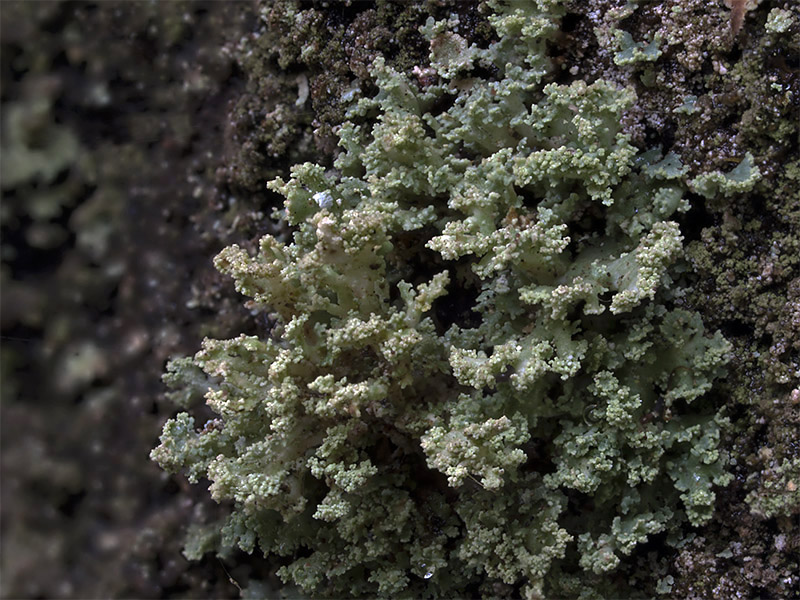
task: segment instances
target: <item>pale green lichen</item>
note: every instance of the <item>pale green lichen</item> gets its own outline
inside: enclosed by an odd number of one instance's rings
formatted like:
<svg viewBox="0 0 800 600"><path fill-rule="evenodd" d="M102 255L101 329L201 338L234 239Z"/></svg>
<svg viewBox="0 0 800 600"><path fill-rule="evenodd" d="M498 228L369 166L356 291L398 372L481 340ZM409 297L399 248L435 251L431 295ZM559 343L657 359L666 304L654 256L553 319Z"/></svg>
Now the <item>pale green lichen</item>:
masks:
<svg viewBox="0 0 800 600"><path fill-rule="evenodd" d="M767 31L771 33L786 33L792 25L796 16L791 11L778 8L773 8L768 15L766 24L765 26Z"/></svg>
<svg viewBox="0 0 800 600"><path fill-rule="evenodd" d="M614 58L614 63L620 66L625 66L640 62L655 62L661 55L660 45L662 40L657 34L651 42L634 42L633 38L629 32L618 30L614 32L616 45L619 49Z"/></svg>
<svg viewBox="0 0 800 600"><path fill-rule="evenodd" d="M439 81L422 88L378 59L372 68L380 93L357 104L340 132L342 151L331 171L305 163L269 185L287 199L278 216L296 228L290 245L265 235L254 258L236 245L222 251L215 262L252 301L251 308L269 312L277 323L270 337L206 340L193 361L210 377L206 402L219 416L198 433L186 412L169 422L153 457L170 472L186 469L191 480L208 477L214 499L234 501L220 544L282 557L281 577L322 595L451 596L501 583L520 587L526 597L563 594L570 584L563 571L607 574L653 534L707 522L713 508L715 487L729 481L717 444L725 420L704 397L723 368L729 347L720 334L707 335L697 314L676 307L683 237L674 216L687 210L685 170L676 156L637 152L619 123L634 94L604 81L542 85L549 67L544 48L564 9L554 0L500 7L491 20L500 38L487 49L467 48L443 23L426 25ZM693 181L696 190L732 192L755 175L736 173ZM197 374L186 361L173 364L171 382L194 387ZM498 75L484 80L471 72L478 63Z"/></svg>
<svg viewBox="0 0 800 600"><path fill-rule="evenodd" d="M761 178L760 172L754 161L752 154L747 153L744 159L730 173L724 174L717 171L703 174L692 180L691 185L693 190L709 199L719 195L727 196L749 192Z"/></svg>
<svg viewBox="0 0 800 600"><path fill-rule="evenodd" d="M695 113L699 111L697 106L697 102L698 98L694 95L686 95L683 100L683 104L673 109L673 113L690 115Z"/></svg>
<svg viewBox="0 0 800 600"><path fill-rule="evenodd" d="M785 458L778 464L774 461L772 466L759 475L761 479L759 489L751 491L746 500L754 513L764 518L770 518L782 515L795 515L800 513L800 457Z"/></svg>

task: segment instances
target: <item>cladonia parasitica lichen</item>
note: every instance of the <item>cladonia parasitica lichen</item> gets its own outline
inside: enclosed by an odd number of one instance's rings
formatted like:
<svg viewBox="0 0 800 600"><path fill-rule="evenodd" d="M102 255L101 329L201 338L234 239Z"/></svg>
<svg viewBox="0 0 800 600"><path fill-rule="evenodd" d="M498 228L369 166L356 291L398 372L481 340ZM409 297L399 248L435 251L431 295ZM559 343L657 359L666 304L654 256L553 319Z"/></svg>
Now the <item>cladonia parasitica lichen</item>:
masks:
<svg viewBox="0 0 800 600"><path fill-rule="evenodd" d="M432 61L424 77L410 78L377 59L371 69L380 92L359 100L338 132L342 150L331 169L304 163L268 185L286 199L277 216L294 229L291 244L266 235L255 256L234 245L218 254L216 264L275 326L269 336L206 341L194 359L173 362L169 381L187 399L189 387L206 386L206 403L219 416L200 430L186 411L167 423L153 457L169 472L185 471L193 482L207 477L213 498L233 503L218 544L279 557L281 578L319 595L454 596L478 589L488 595L494 583L518 586L525 597L562 596L578 582L609 573L656 533L674 537L686 525L699 525L711 518L715 487L729 482L718 441L725 419L707 395L724 368L729 346L719 333L705 332L700 316L675 304L683 295L683 237L677 218L690 209L687 193L726 194L749 189L759 177L751 158L728 174L707 174L690 181L677 155L637 149L619 124L635 93L605 80L545 83L552 68L545 47L557 32L563 9L558 1L494 4L497 41L480 49L454 32L455 20L426 23ZM194 556L211 548L195 544Z"/></svg>

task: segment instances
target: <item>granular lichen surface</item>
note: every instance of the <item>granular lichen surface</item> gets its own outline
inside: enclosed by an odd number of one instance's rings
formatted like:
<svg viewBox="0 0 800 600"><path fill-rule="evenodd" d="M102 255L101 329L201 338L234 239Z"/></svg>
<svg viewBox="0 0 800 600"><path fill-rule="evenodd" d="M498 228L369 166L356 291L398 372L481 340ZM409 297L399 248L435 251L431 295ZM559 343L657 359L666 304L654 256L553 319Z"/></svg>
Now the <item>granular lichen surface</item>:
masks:
<svg viewBox="0 0 800 600"><path fill-rule="evenodd" d="M249 3L27 3L8 0L2 4L1 234L2 515L0 595L11 597L622 597L711 598L800 597L800 277L800 13L792 0L317 2L277 0Z"/></svg>
<svg viewBox="0 0 800 600"><path fill-rule="evenodd" d="M499 590L528 597L618 594L607 574L631 569L639 549L657 540L678 551L712 518L716 494L733 480L730 453L720 441L733 427L719 387L737 353L722 333L706 326L695 306L697 279L684 238L692 211L753 193L763 181L759 158L741 150L732 165L700 164L641 136L643 109L654 100L646 88L657 85L661 35L636 43L630 33L596 37L610 55L608 75L560 82L550 48L562 40L563 3L543 2L488 6L494 41L479 46L458 33L459 16L424 24L431 62L404 73L378 56L368 70L378 92L353 101L337 133L341 150L331 168L305 162L268 185L285 199L274 216L292 228L290 237L263 236L254 254L233 244L216 257L216 266L275 324L269 336L206 340L200 353L171 366L170 385L207 385L206 402L219 417L198 430L188 412L167 423L154 458L170 471L187 469L191 480L208 477L214 499L233 501L231 516L215 532L197 530L191 554L235 546L279 558L279 577L311 593L326 595L487 595ZM675 580L662 563L663 575L647 584L668 593ZM788 498L764 514L791 513L796 502ZM792 477L790 457L776 471L779 482ZM644 88L621 79L640 69ZM785 27L782 14L771 16L772 30Z"/></svg>

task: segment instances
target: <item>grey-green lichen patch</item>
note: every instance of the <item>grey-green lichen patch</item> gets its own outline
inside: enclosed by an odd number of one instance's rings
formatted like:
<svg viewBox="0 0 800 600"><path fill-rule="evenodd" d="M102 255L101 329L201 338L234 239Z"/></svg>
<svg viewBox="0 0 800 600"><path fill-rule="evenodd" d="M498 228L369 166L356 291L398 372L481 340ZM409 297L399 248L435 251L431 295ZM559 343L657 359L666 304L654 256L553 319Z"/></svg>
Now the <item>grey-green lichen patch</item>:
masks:
<svg viewBox="0 0 800 600"><path fill-rule="evenodd" d="M617 43L619 50L614 57L614 62L619 66L624 66L640 62L655 62L661 54L659 47L661 40L660 36L656 36L652 41L648 42L642 41L638 42L634 42L633 37L626 31L615 31L615 42Z"/></svg>
<svg viewBox="0 0 800 600"><path fill-rule="evenodd" d="M769 451L770 467L759 475L762 480L758 489L754 489L746 498L753 512L761 517L769 518L781 515L796 515L800 510L800 492L798 488L800 480L800 457L787 457L779 462L773 459Z"/></svg>
<svg viewBox="0 0 800 600"><path fill-rule="evenodd" d="M733 80L743 86L722 114L741 114L737 140L744 140L761 175L749 190L711 198L706 205L712 219L687 251L693 268L699 277L686 298L695 306L704 306L705 322L722 327L734 346L733 362L725 388L738 415L730 434L724 441L735 462L736 485L732 485L722 511L699 540L680 552L676 565L674 593L678 595L723 593L728 596L756 594L758 589L769 589L775 596L796 596L800 590L795 556L800 544L796 517L800 509L796 492L796 464L800 418L796 391L800 382L800 339L798 261L800 252L800 201L796 142L800 124L795 99L798 93L798 80L782 56L796 55L800 44L800 30L795 21L785 33L764 33L732 70ZM744 113L737 112L742 97L753 101ZM741 39L746 40L746 32L758 11L747 20ZM732 160L727 175L738 169Z"/></svg>
<svg viewBox="0 0 800 600"><path fill-rule="evenodd" d="M681 105L672 110L676 113L681 113L689 115L695 113L698 109L696 105L697 100L697 96L690 94L683 98Z"/></svg>
<svg viewBox="0 0 800 600"><path fill-rule="evenodd" d="M794 14L789 10L778 8L774 8L769 13L765 27L768 32L778 34L787 32L792 25L798 14Z"/></svg>
<svg viewBox="0 0 800 600"><path fill-rule="evenodd" d="M564 78L574 77L590 81L601 78L636 87L637 102L626 116L626 130L639 147L647 147L656 141L678 154L693 176L712 171L727 172L750 152L765 175L780 168L792 145L792 123L798 120L796 102L792 99L797 92L796 67L800 21L780 19L781 26L788 23L786 30L780 33L771 32L765 27L770 11L764 4L749 12L742 29L735 38L731 36L729 11L720 3L692 0L677 2L647 2L610 6L607 2L588 0L566 4L572 26L557 42L559 50L558 61ZM620 40L626 42L631 54L636 47L660 39L657 58L652 62L641 60L619 65ZM797 14L794 2L775 2L776 14ZM687 107L685 101L689 96L696 99Z"/></svg>
<svg viewBox="0 0 800 600"><path fill-rule="evenodd" d="M404 72L409 72L424 59L426 44L419 29L429 16L461 15L457 30L449 34L460 40L483 40L491 31L477 1L429 3L389 1L323 4L303 3L293 0L261 1L257 7L257 27L230 50L247 78L246 87L230 116L229 146L233 156L225 171L231 183L252 198L265 197L263 183L286 171L291 164L313 159L328 165L337 151L337 137L334 131L344 120L347 109L359 98L375 90L369 68L375 58L382 55Z"/></svg>
<svg viewBox="0 0 800 600"><path fill-rule="evenodd" d="M800 412L788 399L800 381L799 334L797 318L799 234L797 144L800 120L797 99L800 95L796 56L800 56L800 23L795 2L735 3L749 9L735 37L731 35L731 13L719 3L689 0L677 3L648 2L609 8L605 2L575 2L568 5L573 24L562 45L562 75L611 79L636 85L637 101L624 121L634 143L647 145L652 136L681 157L694 190L704 196L706 221L689 246L690 263L697 278L687 290L688 306L701 311L708 326L721 327L735 347L733 364L723 392L730 397L735 426L722 442L734 457L736 481L720 504L723 509L697 541L682 550L673 565L673 597L749 596L767 589L776 596L797 596L800 590L794 553L800 545L796 501L777 470L797 455ZM663 38L657 62L615 65L614 31L627 31L635 41L659 34ZM776 547L763 544L777 525L785 542ZM737 544L737 553L717 556L727 544Z"/></svg>
<svg viewBox="0 0 800 600"><path fill-rule="evenodd" d="M452 596L496 589L531 597L568 595L577 577L592 582L606 577L656 533L680 539L682 527L709 522L717 488L730 482L718 441L727 421L707 396L732 350L720 334L707 333L698 314L674 305L685 294L680 277L684 238L677 220L689 207L684 167L677 155L637 151L620 122L637 98L633 91L606 81L544 84L553 67L547 53L565 10L557 1L495 6L489 19L499 38L487 47L471 46L447 24L426 24L434 69L415 81L378 58L371 67L378 94L358 101L338 133L342 150L331 169L305 163L269 185L286 199L277 215L295 228L291 243L264 235L255 255L233 245L217 255L216 267L232 276L253 309L271 314L277 323L270 336L205 341L194 361L212 380L205 401L218 416L198 431L188 412L169 422L153 457L170 471L186 470L192 480L208 477L213 498L235 505L220 544L261 551L281 561L280 576L320 595ZM187 360L172 365L172 382L198 381L194 367Z"/></svg>
<svg viewBox="0 0 800 600"><path fill-rule="evenodd" d="M721 196L725 197L750 192L761 177L758 167L754 165L754 160L752 155L748 153L742 161L726 175L717 171L704 173L692 180L691 184L693 191L709 199Z"/></svg>

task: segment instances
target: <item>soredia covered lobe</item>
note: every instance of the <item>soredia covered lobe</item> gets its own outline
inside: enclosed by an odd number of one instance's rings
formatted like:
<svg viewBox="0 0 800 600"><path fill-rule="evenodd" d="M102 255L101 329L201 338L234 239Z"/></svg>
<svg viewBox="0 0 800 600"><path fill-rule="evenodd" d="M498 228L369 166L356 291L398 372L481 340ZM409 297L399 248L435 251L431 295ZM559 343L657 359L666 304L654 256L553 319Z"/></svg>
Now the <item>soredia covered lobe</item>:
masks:
<svg viewBox="0 0 800 600"><path fill-rule="evenodd" d="M295 228L291 244L265 235L254 257L235 245L220 252L215 265L236 280L237 289L279 320L270 337L206 341L193 361L209 376L207 403L220 418L199 433L186 412L168 423L154 457L166 469L209 478L214 499L234 502L220 544L278 556L281 578L320 595L460 595L501 582L519 586L524 596L563 595L583 573L607 574L652 535L706 522L714 505L714 487L728 482L718 444L723 420L705 397L724 367L729 347L720 334L707 334L697 314L675 307L684 241L675 216L689 209L684 169L676 155L637 151L619 124L634 94L605 81L542 85L549 68L544 45L557 29L562 9L555 1L498 4L491 21L500 39L487 48L466 47L446 22L426 24L438 81L422 89L378 58L372 68L379 94L359 101L339 133L342 150L332 171L310 163L294 167L290 178L269 184L286 198L280 216ZM194 367L185 360L172 367L170 382L187 382L174 372ZM726 183L713 178L694 184L705 189Z"/></svg>

